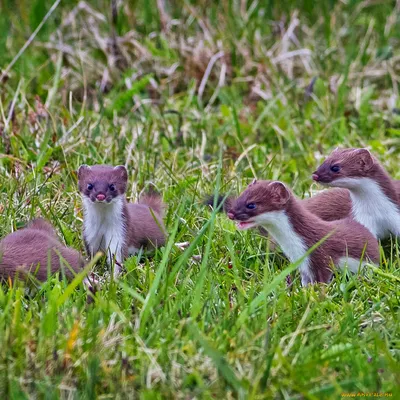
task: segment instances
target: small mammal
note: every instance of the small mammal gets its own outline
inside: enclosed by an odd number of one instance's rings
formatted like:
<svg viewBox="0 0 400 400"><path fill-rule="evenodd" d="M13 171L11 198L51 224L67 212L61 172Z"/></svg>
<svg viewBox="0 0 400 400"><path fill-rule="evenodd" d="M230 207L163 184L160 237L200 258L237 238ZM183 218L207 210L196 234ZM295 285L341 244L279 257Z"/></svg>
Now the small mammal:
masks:
<svg viewBox="0 0 400 400"><path fill-rule="evenodd" d="M326 190L320 192L311 197L297 200L300 201L307 210L322 219L328 221L332 221L347 218L351 212L351 202L350 193L347 189L335 188L334 189ZM224 201L224 196L219 196L217 199L217 206L219 206L223 203L220 210L227 213L235 202L235 198L231 197L227 197ZM213 206L214 202L214 196L209 196L205 201L205 205ZM263 181L266 182L273 182L271 181Z"/></svg>
<svg viewBox="0 0 400 400"><path fill-rule="evenodd" d="M78 251L65 246L60 242L52 225L44 219L38 218L30 222L27 227L16 231L3 238L0 242L0 279L14 278L18 276L22 278L29 273L33 274L39 281L45 281L48 277L48 264L50 256L50 269L51 275L63 269L65 275L68 279L72 279L76 273L80 273L84 266L84 259Z"/></svg>
<svg viewBox="0 0 400 400"><path fill-rule="evenodd" d="M364 226L349 218L336 221L325 221L310 212L294 195L284 183L277 181L254 181L236 200L227 214L229 218L237 222L237 228L243 230L258 226L266 228L270 234L279 245L291 262L295 262L302 258L310 248L328 235L332 233L322 244L306 257L299 267L303 286L309 283L318 282L329 282L332 276L332 264L340 268L347 264L351 271L356 272L362 261L379 262L379 246L377 240Z"/></svg>
<svg viewBox="0 0 400 400"><path fill-rule="evenodd" d="M88 253L91 257L98 251L106 252L109 265L115 260L114 277L119 274L120 266L125 258L136 253L142 248L148 250L161 246L165 243L166 237L163 219L164 205L161 198L158 194L146 194L139 199L139 203L128 203L125 195L127 188L128 176L127 169L123 166L93 165L95 166L81 165L78 171L78 186L83 199L84 215L84 224L83 233L85 245Z"/></svg>
<svg viewBox="0 0 400 400"><path fill-rule="evenodd" d="M383 239L392 234L400 236L400 198L398 194L399 181L393 180L375 157L367 149L360 148L356 149L335 149L312 175L314 180L326 186L345 188L349 190L352 204L352 215L354 219L366 227L379 239Z"/></svg>

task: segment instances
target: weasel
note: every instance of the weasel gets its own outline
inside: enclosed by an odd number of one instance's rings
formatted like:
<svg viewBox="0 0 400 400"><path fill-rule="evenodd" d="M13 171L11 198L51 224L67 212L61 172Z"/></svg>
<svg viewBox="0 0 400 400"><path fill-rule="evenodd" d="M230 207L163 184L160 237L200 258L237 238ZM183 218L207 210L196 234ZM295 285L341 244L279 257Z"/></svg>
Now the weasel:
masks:
<svg viewBox="0 0 400 400"><path fill-rule="evenodd" d="M356 272L361 263L360 259L364 256L363 261L379 262L379 246L377 240L364 226L349 218L336 221L325 221L310 212L293 194L286 185L278 181L255 181L241 194L227 214L229 218L236 221L238 229L244 230L257 226L265 227L292 263L302 258L311 247L331 233L329 237L309 255L304 259L299 267L303 286L309 283L318 282L329 282L332 276L332 264L341 268L348 264L350 271Z"/></svg>
<svg viewBox="0 0 400 400"><path fill-rule="evenodd" d="M320 218L327 221L332 221L342 219L348 217L351 212L351 202L350 193L347 189L333 188L335 189L325 190L310 197L299 200L304 206L309 211ZM219 206L223 203L220 210L227 213L235 202L235 197L228 197L224 200L224 196L218 196L217 202L217 206ZM213 206L214 202L214 196L210 196L204 201L205 205ZM273 181L264 181L268 183Z"/></svg>
<svg viewBox="0 0 400 400"><path fill-rule="evenodd" d="M51 274L58 272L63 268L65 275L68 279L72 279L75 273L80 272L84 266L84 260L78 251L67 247L61 244L52 225L43 219L39 218L32 221L26 227L8 235L0 241L0 279L6 279L9 277L14 278L17 276L22 277L31 272L39 281L45 281L48 276L48 271L47 267L50 260L50 270Z"/></svg>
<svg viewBox="0 0 400 400"><path fill-rule="evenodd" d="M159 194L146 194L139 199L139 204L128 203L125 195L127 187L128 175L126 168L121 166L96 165L92 166L82 165L78 171L78 186L83 199L84 215L84 224L83 233L85 245L89 256L93 256L99 250L106 253L109 266L115 259L114 276L119 275L120 265L127 256L137 253L141 249L153 249L164 244L166 239L165 230L163 220L164 205Z"/></svg>
<svg viewBox="0 0 400 400"><path fill-rule="evenodd" d="M336 149L317 169L312 176L315 181L327 186L345 188L349 190L352 204L351 213L354 219L369 229L377 239L387 238L391 233L400 236L400 198L398 194L399 182L392 179L375 157L366 149L359 149Z"/></svg>

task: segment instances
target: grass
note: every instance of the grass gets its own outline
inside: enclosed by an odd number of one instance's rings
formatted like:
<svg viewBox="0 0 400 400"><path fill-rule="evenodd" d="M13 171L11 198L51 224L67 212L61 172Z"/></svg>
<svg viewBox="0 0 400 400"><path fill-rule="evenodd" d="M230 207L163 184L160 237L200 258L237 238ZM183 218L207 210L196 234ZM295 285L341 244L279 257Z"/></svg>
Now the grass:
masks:
<svg viewBox="0 0 400 400"><path fill-rule="evenodd" d="M82 214L75 172L80 163L126 164L131 175L128 195L133 201L144 187L153 183L167 201L168 244L151 259L130 258L120 282L107 282L90 302L79 280L71 284L51 278L40 287L27 289L20 283L4 283L0 288L0 397L13 399L154 398L338 399L344 393L390 393L396 399L400 385L399 248L395 242L385 244L381 269L369 269L362 275L337 274L330 284L301 288L298 273L289 291L284 279L293 269L279 252L270 252L266 241L255 232L238 232L228 219L200 205L204 195L217 191L239 193L253 178L280 179L290 184L300 197L315 191L309 176L324 155L337 146L369 146L395 178L399 178L400 131L399 64L400 19L395 1L330 1L317 5L309 1L187 1L175 2L138 0L123 3L116 1L61 2L35 37L31 36L53 4L50 0L4 0L1 5L0 67L3 72L0 95L0 233L2 237L38 214L51 220L65 244L84 251L81 238ZM30 37L32 42L14 64L15 57ZM187 241L192 244L183 252L173 243Z"/></svg>

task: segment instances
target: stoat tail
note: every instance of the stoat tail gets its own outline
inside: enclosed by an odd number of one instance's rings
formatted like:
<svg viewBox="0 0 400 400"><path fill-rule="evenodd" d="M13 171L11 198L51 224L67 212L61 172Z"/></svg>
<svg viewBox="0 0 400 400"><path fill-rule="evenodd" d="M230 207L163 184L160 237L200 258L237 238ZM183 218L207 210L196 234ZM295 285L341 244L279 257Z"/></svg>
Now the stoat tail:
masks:
<svg viewBox="0 0 400 400"><path fill-rule="evenodd" d="M39 230L45 232L49 235L53 237L57 238L57 235L55 230L51 223L46 220L42 218L37 218L32 220L27 224L26 228L31 229Z"/></svg>
<svg viewBox="0 0 400 400"><path fill-rule="evenodd" d="M221 212L227 213L232 206L235 199L232 197L226 197L226 199L224 194L217 196L216 207L220 213ZM214 207L214 195L210 195L208 196L207 196L203 203L203 204L207 206Z"/></svg>
<svg viewBox="0 0 400 400"><path fill-rule="evenodd" d="M149 192L142 194L139 199L139 204L144 204L148 206L152 209L158 214L162 217L164 216L164 211L166 207L165 203L162 200L162 199L161 195L154 191L149 191Z"/></svg>

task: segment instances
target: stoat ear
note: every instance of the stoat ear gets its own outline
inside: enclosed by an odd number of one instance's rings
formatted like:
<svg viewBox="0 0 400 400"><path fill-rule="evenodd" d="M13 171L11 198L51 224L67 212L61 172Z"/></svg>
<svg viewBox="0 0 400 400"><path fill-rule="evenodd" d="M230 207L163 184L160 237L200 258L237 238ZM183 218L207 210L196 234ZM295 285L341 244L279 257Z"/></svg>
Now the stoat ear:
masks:
<svg viewBox="0 0 400 400"><path fill-rule="evenodd" d="M275 203L276 203L283 206L284 205L289 201L290 197L290 192L285 185L285 184L279 181L274 181L269 184L269 187L271 191L271 196Z"/></svg>
<svg viewBox="0 0 400 400"><path fill-rule="evenodd" d="M249 187L257 183L257 179L256 178L254 179L253 180L248 186Z"/></svg>
<svg viewBox="0 0 400 400"><path fill-rule="evenodd" d="M126 167L122 165L121 165L114 167L114 169L117 173L118 171L119 178L125 181L129 180L128 179L128 173Z"/></svg>
<svg viewBox="0 0 400 400"><path fill-rule="evenodd" d="M374 164L374 159L372 155L369 150L365 148L363 148L355 150L356 156L357 154L357 159L361 167L364 171L369 171L367 170L371 169Z"/></svg>
<svg viewBox="0 0 400 400"><path fill-rule="evenodd" d="M85 164L84 164L80 166L78 170L78 179L84 178L83 177L88 171L90 171L91 167Z"/></svg>

